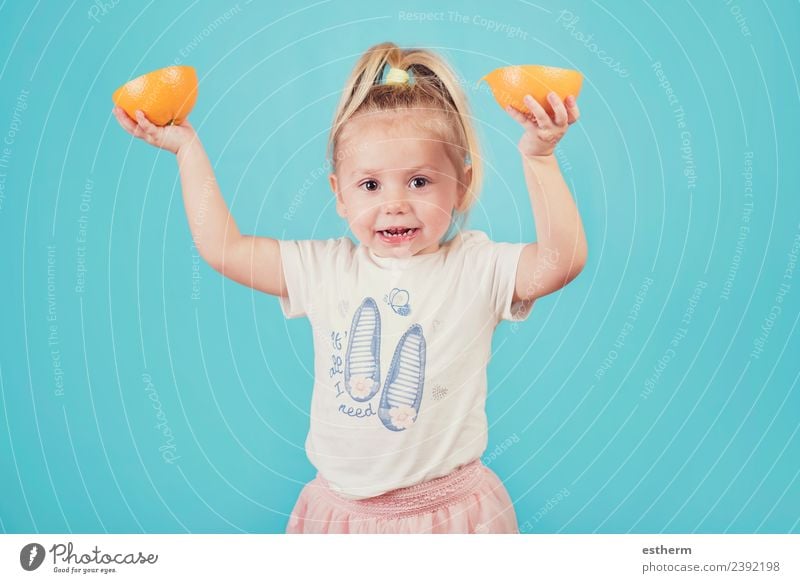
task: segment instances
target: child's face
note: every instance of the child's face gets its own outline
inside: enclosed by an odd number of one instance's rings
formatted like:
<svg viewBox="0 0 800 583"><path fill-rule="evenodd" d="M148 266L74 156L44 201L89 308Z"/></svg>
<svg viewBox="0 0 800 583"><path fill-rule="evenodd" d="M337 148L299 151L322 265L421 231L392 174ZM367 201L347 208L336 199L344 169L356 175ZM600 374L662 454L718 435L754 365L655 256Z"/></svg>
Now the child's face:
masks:
<svg viewBox="0 0 800 583"><path fill-rule="evenodd" d="M347 220L351 230L361 243L374 251L379 256L400 257L435 252L450 225L452 212L463 197L472 171L467 165L465 183L460 183L452 160L447 155L444 143L431 132L420 131L407 113L388 113L350 120L343 132L337 150L336 172L329 176L331 187L337 198L337 213ZM391 227L416 229L409 235L392 237L383 232Z"/></svg>

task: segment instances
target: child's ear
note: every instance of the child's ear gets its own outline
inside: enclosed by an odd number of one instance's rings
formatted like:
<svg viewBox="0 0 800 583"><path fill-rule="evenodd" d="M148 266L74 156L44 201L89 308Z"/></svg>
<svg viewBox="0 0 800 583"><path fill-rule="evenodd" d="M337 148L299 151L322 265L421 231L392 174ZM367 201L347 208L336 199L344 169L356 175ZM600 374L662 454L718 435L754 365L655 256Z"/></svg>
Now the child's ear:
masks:
<svg viewBox="0 0 800 583"><path fill-rule="evenodd" d="M335 173L329 174L329 179L330 185L336 199L336 210L340 217L345 218L347 213L346 212L346 208L342 197L338 187L338 181L337 177Z"/></svg>

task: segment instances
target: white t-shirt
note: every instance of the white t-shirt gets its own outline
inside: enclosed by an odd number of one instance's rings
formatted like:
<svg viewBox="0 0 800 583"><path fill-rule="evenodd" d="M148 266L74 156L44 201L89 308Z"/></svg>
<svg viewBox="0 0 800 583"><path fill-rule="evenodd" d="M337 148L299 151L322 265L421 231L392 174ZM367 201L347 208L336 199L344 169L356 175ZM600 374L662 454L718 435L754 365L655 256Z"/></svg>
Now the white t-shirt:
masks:
<svg viewBox="0 0 800 583"><path fill-rule="evenodd" d="M347 498L360 499L439 477L481 456L487 445L488 431L485 407L487 388L486 366L490 358L492 334L500 319L522 321L529 317L531 302L512 303L519 255L526 244L493 242L482 231L470 230L458 234L434 253L401 258L380 257L364 245L356 245L347 237L323 240L280 240L280 249L289 298L279 298L282 311L288 319L307 315L313 328L315 359L310 428L305 444L308 458L335 491Z"/></svg>

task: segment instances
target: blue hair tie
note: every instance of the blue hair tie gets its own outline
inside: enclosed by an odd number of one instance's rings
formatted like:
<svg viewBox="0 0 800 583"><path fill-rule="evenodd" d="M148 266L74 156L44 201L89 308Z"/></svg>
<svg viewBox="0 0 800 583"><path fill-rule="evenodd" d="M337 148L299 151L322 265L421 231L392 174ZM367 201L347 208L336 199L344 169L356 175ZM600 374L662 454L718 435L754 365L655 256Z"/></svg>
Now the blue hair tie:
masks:
<svg viewBox="0 0 800 583"><path fill-rule="evenodd" d="M405 70L393 67L386 63L382 71L381 77L379 81L379 85L403 85L405 84L410 85L414 83L414 75L413 70L409 69Z"/></svg>

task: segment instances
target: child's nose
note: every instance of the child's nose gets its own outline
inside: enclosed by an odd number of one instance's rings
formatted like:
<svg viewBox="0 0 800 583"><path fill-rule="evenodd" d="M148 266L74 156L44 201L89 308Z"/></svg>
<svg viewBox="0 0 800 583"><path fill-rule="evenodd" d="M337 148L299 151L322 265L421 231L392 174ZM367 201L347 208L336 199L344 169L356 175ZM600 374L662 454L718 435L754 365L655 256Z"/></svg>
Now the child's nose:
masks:
<svg viewBox="0 0 800 583"><path fill-rule="evenodd" d="M388 193L383 204L384 211L388 213L407 212L409 209L409 205L406 194L402 191L395 191Z"/></svg>

